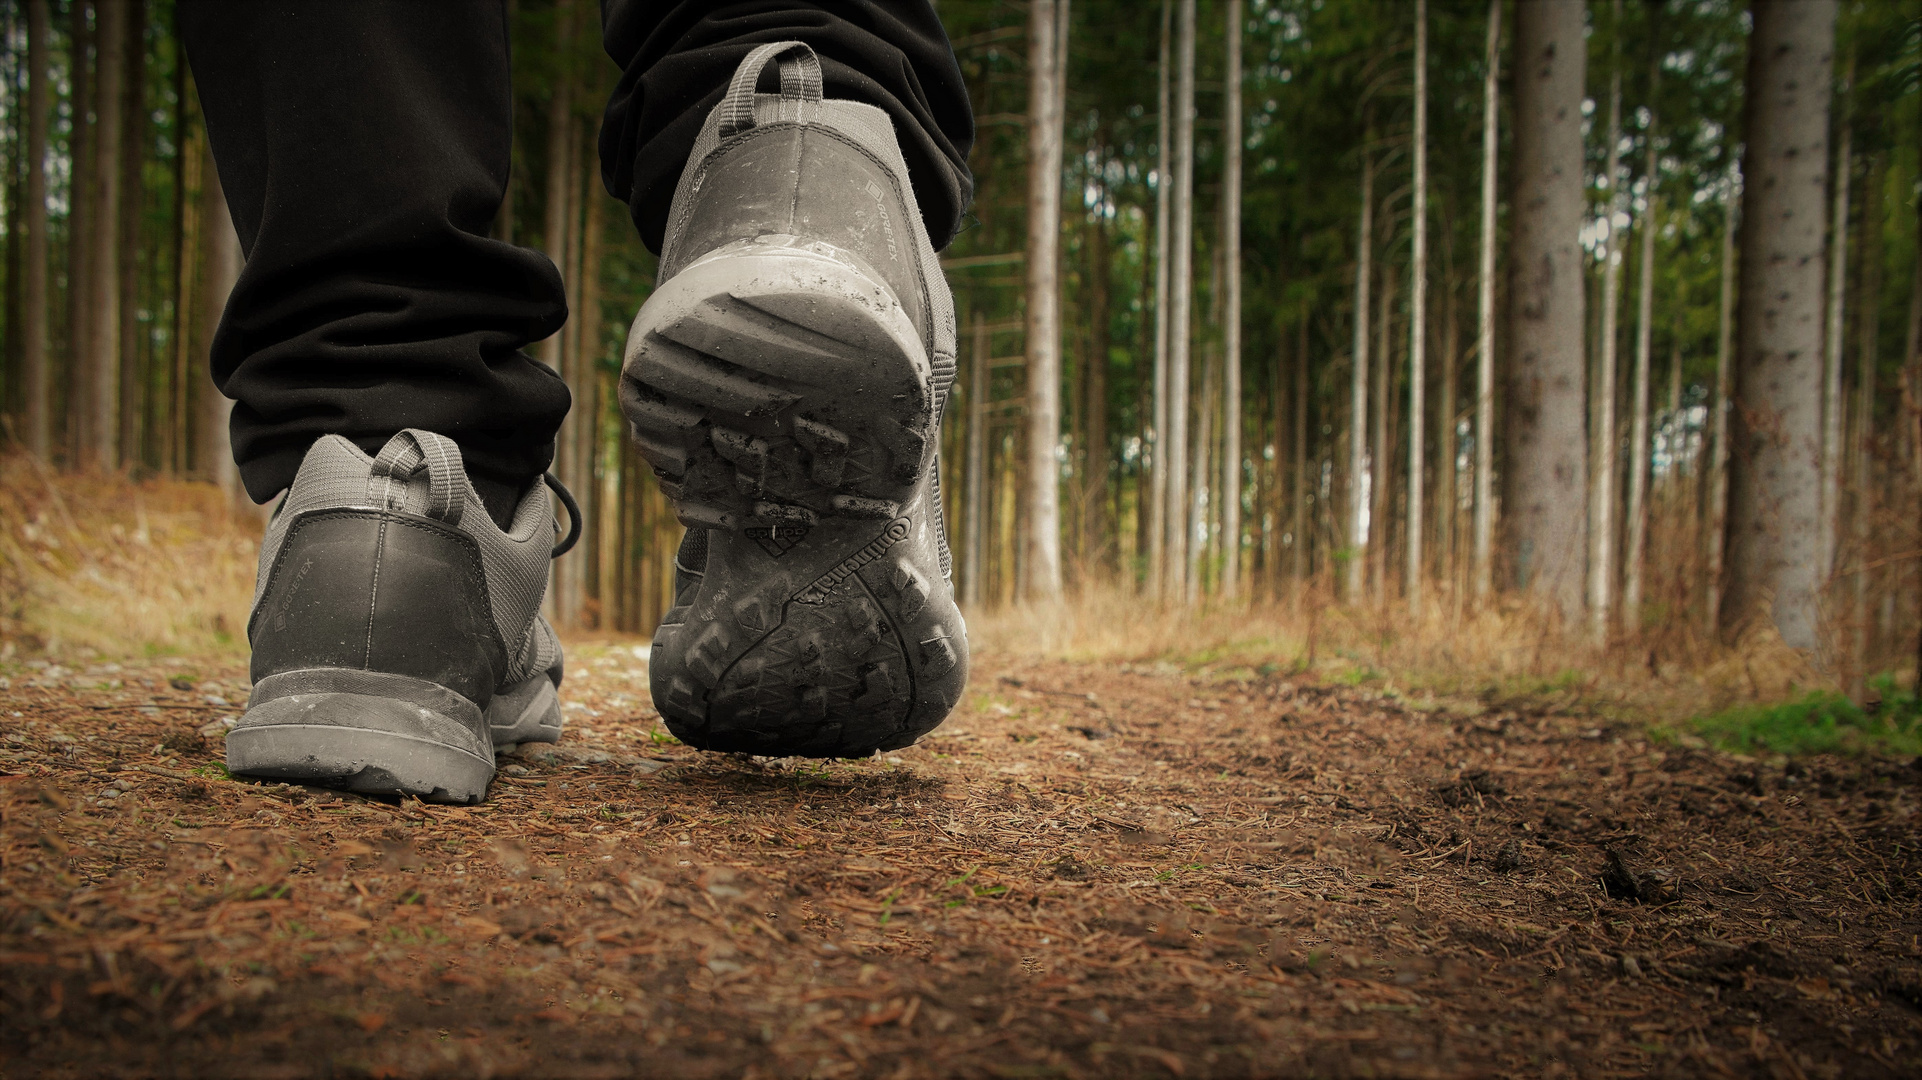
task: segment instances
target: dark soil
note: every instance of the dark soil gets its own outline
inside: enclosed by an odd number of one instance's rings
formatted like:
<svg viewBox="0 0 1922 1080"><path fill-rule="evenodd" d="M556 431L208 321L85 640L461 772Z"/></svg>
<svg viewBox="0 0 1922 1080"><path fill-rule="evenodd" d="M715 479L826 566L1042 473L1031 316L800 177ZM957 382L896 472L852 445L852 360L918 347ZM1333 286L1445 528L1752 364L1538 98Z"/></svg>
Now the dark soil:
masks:
<svg viewBox="0 0 1922 1080"><path fill-rule="evenodd" d="M508 758L486 806L446 808L225 779L218 735L199 735L246 694L238 664L12 671L0 713L0 1074L75 1075L1263 1076L1706 1075L1866 1077L1922 1074L1922 873L1916 817L1922 773L1906 762L1828 759L1783 765L1652 743L1584 716L1505 704L1423 712L1372 692L1145 667L986 659L963 711L916 748L860 763L774 762L701 754L667 740L647 702L645 669L626 646L577 649L565 743Z"/></svg>

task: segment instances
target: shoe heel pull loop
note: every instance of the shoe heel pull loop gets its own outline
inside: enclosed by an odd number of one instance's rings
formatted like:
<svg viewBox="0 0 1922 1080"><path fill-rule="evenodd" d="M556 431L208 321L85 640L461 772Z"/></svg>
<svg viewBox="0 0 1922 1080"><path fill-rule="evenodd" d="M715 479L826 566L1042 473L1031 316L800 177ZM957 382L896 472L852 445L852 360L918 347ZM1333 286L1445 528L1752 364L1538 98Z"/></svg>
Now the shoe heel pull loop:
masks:
<svg viewBox="0 0 1922 1080"><path fill-rule="evenodd" d="M369 496L387 509L401 509L405 502L407 486L424 468L428 474L427 504L423 515L458 527L464 512L464 470L458 445L443 436L420 429L405 429L392 437L375 458L370 472Z"/></svg>
<svg viewBox="0 0 1922 1080"><path fill-rule="evenodd" d="M769 60L778 58L782 98L787 101L820 102L824 94L822 68L818 57L809 45L798 40L761 45L751 51L738 67L723 101L718 135L724 139L754 127L755 88L761 74Z"/></svg>

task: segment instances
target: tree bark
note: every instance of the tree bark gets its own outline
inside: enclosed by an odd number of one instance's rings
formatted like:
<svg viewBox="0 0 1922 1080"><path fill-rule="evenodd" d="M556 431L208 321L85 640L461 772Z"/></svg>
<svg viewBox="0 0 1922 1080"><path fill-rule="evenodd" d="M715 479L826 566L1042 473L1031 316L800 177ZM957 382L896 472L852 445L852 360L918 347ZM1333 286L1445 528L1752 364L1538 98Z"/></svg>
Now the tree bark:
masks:
<svg viewBox="0 0 1922 1080"><path fill-rule="evenodd" d="M1389 518L1390 495L1394 470L1392 441L1397 419L1391 414L1393 367L1391 329L1397 282L1393 262L1383 264L1374 378L1373 445L1370 462L1371 495L1370 548L1373 564L1373 586L1375 598L1385 604L1388 598L1389 561L1392 549L1392 531Z"/></svg>
<svg viewBox="0 0 1922 1080"><path fill-rule="evenodd" d="M94 45L89 0L69 0L70 61L69 66L71 124L69 135L68 227L67 231L65 376L67 380L65 440L69 465L78 466L86 459L87 417L91 404L87 358L93 307L90 298L93 279L90 267L95 177L93 120L95 68L90 56Z"/></svg>
<svg viewBox="0 0 1922 1080"><path fill-rule="evenodd" d="M1725 199L1725 215L1721 247L1720 293L1715 377L1710 413L1710 449L1707 482L1706 538L1704 602L1708 632L1714 633L1719 625L1723 584L1728 504L1729 420L1731 402L1734 318L1737 275L1736 238L1739 202L1732 183Z"/></svg>
<svg viewBox="0 0 1922 1080"><path fill-rule="evenodd" d="M1222 245L1224 254L1224 310L1223 314L1224 372L1222 500L1222 535L1223 557L1220 592L1224 598L1234 599L1238 594L1241 545L1241 424L1242 400L1241 343L1241 256L1240 245L1242 166L1242 8L1240 0L1226 0L1227 71L1224 116L1224 149Z"/></svg>
<svg viewBox="0 0 1922 1080"><path fill-rule="evenodd" d="M1170 318L1168 347L1167 534L1165 561L1168 577L1167 596L1185 599L1188 594L1188 555L1193 539L1189 531L1187 476L1192 287L1195 57L1195 0L1178 0L1177 60L1178 72L1174 101L1172 223L1170 235Z"/></svg>
<svg viewBox="0 0 1922 1080"><path fill-rule="evenodd" d="M1852 172L1852 134L1849 116L1855 65L1852 57L1847 61L1841 83L1840 121L1832 177L1833 207L1829 234L1827 308L1824 323L1826 332L1822 357L1821 463L1817 544L1818 573L1825 582L1835 568L1843 463L1843 378L1848 260L1848 241Z"/></svg>
<svg viewBox="0 0 1922 1080"><path fill-rule="evenodd" d="M1515 51L1515 192L1513 210L1502 517L1508 548L1513 554L1512 582L1559 612L1566 625L1575 626L1582 614L1582 558L1585 544L1584 481L1587 473L1583 437L1584 331L1583 260L1578 237L1585 209L1581 105L1586 61L1581 0L1540 0L1518 6Z"/></svg>
<svg viewBox="0 0 1922 1080"><path fill-rule="evenodd" d="M211 382L211 346L229 295L239 275L242 263L239 242L207 143L202 141L201 233L204 241L200 318L196 362L200 370L201 400L196 458L201 472L236 501L241 497L237 468L232 454L229 422L233 403Z"/></svg>
<svg viewBox="0 0 1922 1080"><path fill-rule="evenodd" d="M1308 349L1308 312L1305 305L1297 325L1297 340L1294 352L1293 419L1291 423L1293 479L1290 489L1292 494L1290 515L1292 592L1297 616L1309 574L1310 486L1308 423L1308 372L1310 359Z"/></svg>
<svg viewBox="0 0 1922 1080"><path fill-rule="evenodd" d="M1627 633L1640 633L1648 520L1647 492L1650 479L1650 422L1655 242L1659 226L1659 161L1656 145L1657 122L1656 91L1659 84L1661 49L1652 44L1647 97L1650 117L1645 133L1645 203L1640 230L1637 336L1631 392L1631 420L1627 536L1621 618ZM1651 26L1658 9L1650 8Z"/></svg>
<svg viewBox="0 0 1922 1080"><path fill-rule="evenodd" d="M1345 567L1344 594L1349 605L1360 603L1364 592L1370 542L1370 459L1368 453L1370 332L1374 191L1373 128L1365 130L1362 154L1361 199L1354 307L1354 333L1351 362L1348 491L1348 559Z"/></svg>
<svg viewBox="0 0 1922 1080"><path fill-rule="evenodd" d="M578 306L574 314L576 333L572 360L576 424L574 473L582 483L577 499L589 530L583 533L584 556L577 564L581 574L581 612L592 629L605 629L608 625L600 610L607 600L606 582L599 571L603 510L597 466L601 447L602 376L599 362L604 341L601 307L602 281L601 254L607 196L601 188L595 163L595 138L588 137L580 148L580 196L585 202L581 231Z"/></svg>
<svg viewBox="0 0 1922 1080"><path fill-rule="evenodd" d="M1867 299L1856 310L1858 346L1854 411L1851 542L1853 562L1861 565L1869 560L1871 516L1876 501L1874 419L1878 374L1879 303L1883 282L1883 187L1886 180L1887 152L1869 154L1865 186L1859 296ZM1871 573L1865 566L1854 573L1851 620L1853 627L1850 673L1851 693L1858 701L1863 700L1871 640Z"/></svg>
<svg viewBox="0 0 1922 1080"><path fill-rule="evenodd" d="M119 354L118 391L118 432L119 464L126 468L143 463L148 393L146 359L138 315L140 272L138 255L146 246L142 240L144 151L147 131L145 100L146 55L145 36L147 0L126 0L123 16L124 66L118 219L118 328L116 334Z"/></svg>
<svg viewBox="0 0 1922 1080"><path fill-rule="evenodd" d="M48 77L48 46L51 32L48 0L27 0L27 61L26 174L24 186L24 256L22 300L22 355L24 436L28 451L44 462L53 448L50 403L50 344L48 338L48 221L45 170L50 108Z"/></svg>
<svg viewBox="0 0 1922 1080"><path fill-rule="evenodd" d="M1836 0L1755 0L1748 72L1743 229L1730 479L1727 591L1721 611L1722 630L1731 637L1767 615L1790 647L1812 650L1818 645L1820 429L1824 196L1828 157L1828 115Z"/></svg>
<svg viewBox="0 0 1922 1080"><path fill-rule="evenodd" d="M86 369L85 439L82 444L82 467L112 469L119 463L119 261L118 212L121 194L121 167L127 13L127 0L95 0L99 35L96 84L97 120L93 129L95 174L89 229L87 335L83 363Z"/></svg>
<svg viewBox="0 0 1922 1080"><path fill-rule="evenodd" d="M1424 564L1423 558L1424 520L1424 473L1426 381L1427 195L1427 0L1415 0L1416 33L1414 67L1413 219L1412 223L1409 340L1409 424L1408 475L1406 495L1405 594L1411 618L1420 619L1423 608Z"/></svg>
<svg viewBox="0 0 1922 1080"><path fill-rule="evenodd" d="M978 610L986 595L987 553L987 481L988 407L990 352L990 337L984 315L977 309L973 314L972 359L967 395L966 464L966 537L964 549L966 557L963 602L971 610Z"/></svg>
<svg viewBox="0 0 1922 1080"><path fill-rule="evenodd" d="M1617 457L1619 435L1616 418L1620 285L1623 256L1620 234L1628 210L1622 189L1620 159L1622 89L1621 60L1623 0L1613 0L1609 96L1606 130L1605 178L1608 193L1605 237L1600 252L1603 278L1598 351L1590 395L1592 471L1589 484L1589 562L1588 571L1590 634L1597 643L1607 640L1616 574L1613 546L1616 534L1615 501L1619 495Z"/></svg>
<svg viewBox="0 0 1922 1080"><path fill-rule="evenodd" d="M1061 592L1059 484L1055 456L1060 434L1060 387L1059 256L1063 109L1058 32L1057 0L1031 0L1029 34L1029 71L1026 338L1028 449L1024 522L1026 535L1022 596L1028 600L1049 600Z"/></svg>
<svg viewBox="0 0 1922 1080"><path fill-rule="evenodd" d="M1108 398L1107 372L1110 347L1110 258L1106 220L1098 214L1090 229L1091 263L1089 269L1090 319L1087 354L1082 362L1085 370L1085 420L1083 529L1087 539L1089 570L1100 574L1112 567L1108 497L1112 457L1109 451Z"/></svg>
<svg viewBox="0 0 1922 1080"><path fill-rule="evenodd" d="M1477 299L1477 381L1474 447L1473 591L1477 598L1487 598L1493 583L1493 458L1495 378L1494 341L1496 251L1501 0L1490 0L1486 37L1482 160L1481 219Z"/></svg>
<svg viewBox="0 0 1922 1080"><path fill-rule="evenodd" d="M1155 341L1150 442L1150 496L1145 513L1147 522L1147 593L1166 599L1168 594L1166 564L1168 483L1169 345L1172 113L1171 81L1173 0L1163 0L1158 75L1158 122L1155 196L1156 200L1154 302Z"/></svg>
<svg viewBox="0 0 1922 1080"><path fill-rule="evenodd" d="M1195 418L1195 434L1190 463L1187 515L1188 553L1184 600L1191 605L1199 600L1203 581L1204 559L1210 540L1208 494L1211 452L1214 448L1213 429L1220 391L1220 366L1211 349L1204 345L1201 358L1201 383Z"/></svg>
<svg viewBox="0 0 1922 1080"><path fill-rule="evenodd" d="M556 66L548 105L543 248L562 276L569 301L574 299L575 274L569 248L576 212L571 181L576 156L572 114L572 55L575 17L573 0L557 0L554 12ZM556 561L548 596L555 622L572 627L579 613L575 588L576 561ZM572 382L567 382L575 403L557 438L556 473L571 490L578 489L578 478L573 474L573 431L580 423L578 394ZM536 357L567 380L566 343L572 328L564 328L536 345Z"/></svg>

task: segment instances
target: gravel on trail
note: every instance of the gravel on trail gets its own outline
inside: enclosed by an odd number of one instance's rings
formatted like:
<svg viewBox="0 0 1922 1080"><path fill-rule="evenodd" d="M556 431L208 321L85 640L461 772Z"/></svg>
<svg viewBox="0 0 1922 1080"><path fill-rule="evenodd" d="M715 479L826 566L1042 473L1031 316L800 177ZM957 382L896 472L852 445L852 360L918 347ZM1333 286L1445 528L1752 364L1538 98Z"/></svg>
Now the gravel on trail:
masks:
<svg viewBox="0 0 1922 1080"><path fill-rule="evenodd" d="M700 754L671 740L648 704L644 650L602 642L571 657L564 742L507 754L486 805L458 809L226 778L218 736L246 696L244 667L234 659L0 669L0 1075L489 1076L1648 1076L1876 1077L1922 1075L1922 770L1905 760L1744 760L1599 721L1575 705L1473 700L1429 702L1251 672L985 657L958 714L912 749L844 763Z"/></svg>

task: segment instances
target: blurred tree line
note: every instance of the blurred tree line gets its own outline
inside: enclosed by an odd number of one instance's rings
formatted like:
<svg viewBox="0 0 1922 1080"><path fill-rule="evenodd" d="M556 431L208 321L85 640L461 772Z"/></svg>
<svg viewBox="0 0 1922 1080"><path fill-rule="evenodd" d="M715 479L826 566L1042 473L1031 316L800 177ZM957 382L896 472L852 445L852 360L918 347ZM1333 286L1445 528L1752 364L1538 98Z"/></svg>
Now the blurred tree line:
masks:
<svg viewBox="0 0 1922 1080"><path fill-rule="evenodd" d="M1447 620L1484 602L1533 603L1593 641L1688 649L1764 623L1851 677L1913 663L1922 599L1922 267L1918 262L1918 13L1915 4L1825 0L1028 0L940 0L976 108L976 205L944 259L961 315L962 358L941 457L960 591L977 608L1098 587L1135 588L1166 603L1265 602ZM207 341L240 261L173 26L172 0L17 0L0 11L0 152L5 170L0 408L12 443L60 467L203 477L231 485L221 401L204 372ZM515 36L516 157L496 236L547 251L562 269L575 318L536 350L577 395L555 462L589 514L587 542L556 566L555 614L573 626L647 632L666 606L679 525L626 439L613 394L625 325L650 289L654 263L598 180L594 136L612 79L590 0L507 0Z"/></svg>

